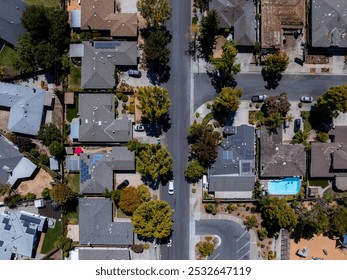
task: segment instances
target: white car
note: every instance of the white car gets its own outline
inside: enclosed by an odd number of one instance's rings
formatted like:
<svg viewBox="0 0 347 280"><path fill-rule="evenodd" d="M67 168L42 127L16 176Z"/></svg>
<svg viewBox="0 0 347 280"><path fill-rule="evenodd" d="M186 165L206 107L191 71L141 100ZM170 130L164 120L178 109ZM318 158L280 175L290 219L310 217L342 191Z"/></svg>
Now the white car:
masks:
<svg viewBox="0 0 347 280"><path fill-rule="evenodd" d="M145 130L143 125L141 124L136 124L134 128L135 131L137 131L141 132Z"/></svg>
<svg viewBox="0 0 347 280"><path fill-rule="evenodd" d="M303 96L300 98L301 103L302 102L309 103L313 102L313 97Z"/></svg>
<svg viewBox="0 0 347 280"><path fill-rule="evenodd" d="M174 182L175 181L171 180L169 182L168 192L170 195L174 194Z"/></svg>

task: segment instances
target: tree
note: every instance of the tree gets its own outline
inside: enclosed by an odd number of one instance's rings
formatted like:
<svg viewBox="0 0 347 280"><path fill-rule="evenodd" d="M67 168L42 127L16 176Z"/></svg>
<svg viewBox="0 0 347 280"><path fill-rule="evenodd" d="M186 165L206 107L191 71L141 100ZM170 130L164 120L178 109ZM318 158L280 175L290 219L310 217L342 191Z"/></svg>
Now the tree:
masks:
<svg viewBox="0 0 347 280"><path fill-rule="evenodd" d="M57 141L53 141L49 146L49 151L52 156L61 157L64 153L64 149L65 151L63 143Z"/></svg>
<svg viewBox="0 0 347 280"><path fill-rule="evenodd" d="M216 42L216 38L219 28L219 17L216 11L212 10L207 13L207 15L202 17L201 24L199 39L199 45L200 51L202 55L205 59L208 59L213 53L213 51L215 47Z"/></svg>
<svg viewBox="0 0 347 280"><path fill-rule="evenodd" d="M216 58L210 57L210 61L214 68L221 77L228 82L234 80L234 75L240 72L240 64L235 64L237 52L236 46L234 42L232 41L226 41L223 46L222 49L223 51L221 57Z"/></svg>
<svg viewBox="0 0 347 280"><path fill-rule="evenodd" d="M149 189L146 185L142 184L138 186L137 189L138 194L141 199L142 202L147 202L151 200L151 194Z"/></svg>
<svg viewBox="0 0 347 280"><path fill-rule="evenodd" d="M339 114L339 112L346 113L347 111L347 84L341 86L337 86L329 88L327 92L317 98L317 106L318 110L327 115L333 117L337 117Z"/></svg>
<svg viewBox="0 0 347 280"><path fill-rule="evenodd" d="M329 139L329 134L325 132L318 132L316 136L316 140L320 141L321 142L327 142Z"/></svg>
<svg viewBox="0 0 347 280"><path fill-rule="evenodd" d="M46 188L43 189L41 193L41 197L45 199L50 199L50 195L51 197L50 193L50 189L46 187Z"/></svg>
<svg viewBox="0 0 347 280"><path fill-rule="evenodd" d="M137 169L139 173L143 176L147 176L155 180L159 179L168 175L173 169L173 159L170 154L166 148L162 148L161 145L151 144L146 144L144 148L140 151L136 157L137 165Z"/></svg>
<svg viewBox="0 0 347 280"><path fill-rule="evenodd" d="M36 199L36 195L33 193L30 192L26 194L23 198L25 200L35 200Z"/></svg>
<svg viewBox="0 0 347 280"><path fill-rule="evenodd" d="M38 159L40 164L43 165L47 165L49 162L49 158L47 154L43 153L44 154L40 154Z"/></svg>
<svg viewBox="0 0 347 280"><path fill-rule="evenodd" d="M138 193L136 188L131 186L129 186L121 190L120 197L119 206L124 213L128 215L132 215L136 209L140 206L141 202L141 198Z"/></svg>
<svg viewBox="0 0 347 280"><path fill-rule="evenodd" d="M58 186L54 186L51 190L51 195L52 199L58 203L60 205L64 206L66 205L75 198L76 194L73 192L71 188L66 185L56 185Z"/></svg>
<svg viewBox="0 0 347 280"><path fill-rule="evenodd" d="M296 226L297 222L297 217L293 210L287 203L285 199L280 199L276 197L272 198L266 197L259 201L260 205L260 209L263 221L265 227L271 235L277 234L281 228L291 229Z"/></svg>
<svg viewBox="0 0 347 280"><path fill-rule="evenodd" d="M209 3L210 0L196 0L194 1L196 6L202 11L204 11L208 9Z"/></svg>
<svg viewBox="0 0 347 280"><path fill-rule="evenodd" d="M57 248L62 250L64 254L65 257L68 257L69 253L73 246L73 240L63 235L62 235L55 241L54 246Z"/></svg>
<svg viewBox="0 0 347 280"><path fill-rule="evenodd" d="M172 217L173 211L169 205L166 201L156 200L152 200L154 201L145 202L141 204L139 208L134 212L131 218L133 225L134 232L139 235L144 237L151 238L155 238L160 239L168 237L171 233L172 228L173 224Z"/></svg>
<svg viewBox="0 0 347 280"><path fill-rule="evenodd" d="M167 45L172 41L165 30L156 30L150 33L148 37L145 40L144 51L146 63L150 66L153 66L156 71L161 67L165 65L169 62L170 50Z"/></svg>
<svg viewBox="0 0 347 280"><path fill-rule="evenodd" d="M157 28L161 25L165 24L166 21L171 17L172 9L168 0L138 0L137 3L137 8L141 15L146 21L148 27L153 26L151 27Z"/></svg>
<svg viewBox="0 0 347 280"><path fill-rule="evenodd" d="M255 215L250 215L252 216L246 216L244 223L244 224L247 228L248 229L253 229L251 228L256 227L258 222L257 223L257 219Z"/></svg>
<svg viewBox="0 0 347 280"><path fill-rule="evenodd" d="M241 97L242 93L242 89L238 88L224 87L217 97L214 100L213 108L215 112L222 114L228 114L228 113L237 111L239 104L240 104L239 99Z"/></svg>
<svg viewBox="0 0 347 280"><path fill-rule="evenodd" d="M197 182L207 171L197 160L193 160L191 161L190 161L185 172L185 176L187 180L193 182Z"/></svg>
<svg viewBox="0 0 347 280"><path fill-rule="evenodd" d="M339 236L347 232L347 211L346 207L342 206L338 206L334 208L330 216L330 232L336 236Z"/></svg>
<svg viewBox="0 0 347 280"><path fill-rule="evenodd" d="M284 51L279 51L277 52L269 55L266 60L265 62L267 74L271 76L277 76L286 70L287 67L289 63L289 59L288 54Z"/></svg>
<svg viewBox="0 0 347 280"><path fill-rule="evenodd" d="M219 132L214 130L212 125L193 124L189 129L188 138L188 142L191 144L190 151L192 158L198 160L203 167L208 167L209 163L213 162L217 156L217 150L220 143L221 137Z"/></svg>
<svg viewBox="0 0 347 280"><path fill-rule="evenodd" d="M117 208L119 205L119 203L121 194L121 190L117 189L116 189L112 191L111 194L111 198L114 202Z"/></svg>
<svg viewBox="0 0 347 280"><path fill-rule="evenodd" d="M18 146L18 148L22 151L30 151L33 146L33 145L30 138L29 137L21 136L16 136L14 139L13 143Z"/></svg>
<svg viewBox="0 0 347 280"><path fill-rule="evenodd" d="M171 106L171 102L169 98L168 92L165 88L157 86L152 87L146 86L148 87L142 87L138 89L137 93L137 97L139 101L140 105L137 105L137 108L141 110L143 119L151 122L159 120L168 114L169 107Z"/></svg>
<svg viewBox="0 0 347 280"><path fill-rule="evenodd" d="M0 183L0 196L2 196L6 194L9 194L11 191L11 186L7 183Z"/></svg>
<svg viewBox="0 0 347 280"><path fill-rule="evenodd" d="M213 253L215 248L214 249L214 244L211 242L205 241L207 242L203 242L198 248L199 248L199 252L205 257L209 256Z"/></svg>
<svg viewBox="0 0 347 280"><path fill-rule="evenodd" d="M297 132L296 132L293 138L293 142L296 144L307 143L308 136L307 132L300 130Z"/></svg>
<svg viewBox="0 0 347 280"><path fill-rule="evenodd" d="M266 115L267 117L272 115L278 113L283 117L285 117L288 112L289 112L291 104L288 100L287 94L286 93L282 93L278 96L269 96L269 97L265 99L264 104Z"/></svg>
<svg viewBox="0 0 347 280"><path fill-rule="evenodd" d="M128 149L131 151L135 151L135 154L138 154L140 150L144 148L145 146L146 145L142 143L137 139L133 139L128 142Z"/></svg>
<svg viewBox="0 0 347 280"><path fill-rule="evenodd" d="M41 126L39 131L38 132L37 138L42 141L44 145L49 146L52 142L57 141L61 141L61 137L60 132L56 126L52 123L48 124L44 124L43 126Z"/></svg>

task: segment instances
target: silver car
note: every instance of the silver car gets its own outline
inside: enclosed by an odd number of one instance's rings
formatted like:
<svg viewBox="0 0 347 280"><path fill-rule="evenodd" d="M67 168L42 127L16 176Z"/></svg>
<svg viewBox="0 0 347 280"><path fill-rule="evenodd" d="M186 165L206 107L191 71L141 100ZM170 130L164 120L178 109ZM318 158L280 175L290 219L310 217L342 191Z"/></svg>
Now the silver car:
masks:
<svg viewBox="0 0 347 280"><path fill-rule="evenodd" d="M302 102L309 103L313 102L313 97L303 96L300 98L301 103Z"/></svg>

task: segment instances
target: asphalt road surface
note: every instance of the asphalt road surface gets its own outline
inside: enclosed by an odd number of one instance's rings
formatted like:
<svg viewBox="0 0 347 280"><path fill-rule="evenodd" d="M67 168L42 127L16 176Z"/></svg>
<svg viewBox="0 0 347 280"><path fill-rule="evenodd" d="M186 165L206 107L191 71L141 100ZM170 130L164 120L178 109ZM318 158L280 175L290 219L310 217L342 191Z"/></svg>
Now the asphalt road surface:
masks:
<svg viewBox="0 0 347 280"><path fill-rule="evenodd" d="M290 74L283 75L282 79L279 81L279 85L274 89L266 89L267 84L260 73L240 73L235 76L237 87L242 87L243 91L242 100L250 100L252 95L266 94L267 95L277 95L283 92L287 93L289 100L295 101L299 101L301 96L311 96L315 98L320 95L326 92L326 90L332 86L341 85L347 83L347 75L308 75L302 74L298 75ZM216 97L216 93L211 84L211 78L205 73L197 75L194 79L194 111L205 102L212 100Z"/></svg>
<svg viewBox="0 0 347 280"><path fill-rule="evenodd" d="M184 173L187 163L188 150L187 135L190 119L190 57L185 54L188 47L188 43L185 37L189 29L190 23L191 2L184 0L175 0L171 2L173 11L171 20L167 23L167 27L173 37L170 45L171 53L170 62L169 66L171 67L170 79L167 86L172 104L169 112L172 125L167 134L168 148L174 159L174 168L173 175L175 192L172 196L167 193L168 186L161 187L161 199L168 201L170 205L175 211L173 216L174 222L172 238L172 246L161 245L160 248L161 259L174 259L180 260L189 259L189 193L189 187L184 177Z"/></svg>
<svg viewBox="0 0 347 280"><path fill-rule="evenodd" d="M219 236L221 240L221 244L217 247L212 255L207 259L214 260L250 260L250 233L241 226L235 222L228 220L201 220L195 222L196 226L196 235L215 235Z"/></svg>

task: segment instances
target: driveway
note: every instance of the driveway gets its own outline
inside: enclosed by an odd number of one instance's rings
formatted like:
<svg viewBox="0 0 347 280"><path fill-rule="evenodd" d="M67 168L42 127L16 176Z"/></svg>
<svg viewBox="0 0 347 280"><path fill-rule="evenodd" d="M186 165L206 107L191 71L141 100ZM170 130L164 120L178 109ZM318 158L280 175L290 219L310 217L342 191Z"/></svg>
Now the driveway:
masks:
<svg viewBox="0 0 347 280"><path fill-rule="evenodd" d="M216 248L214 252L208 259L213 260L250 260L250 233L241 226L235 222L228 220L200 220L195 222L196 230L197 235L218 235L221 241L220 245Z"/></svg>

